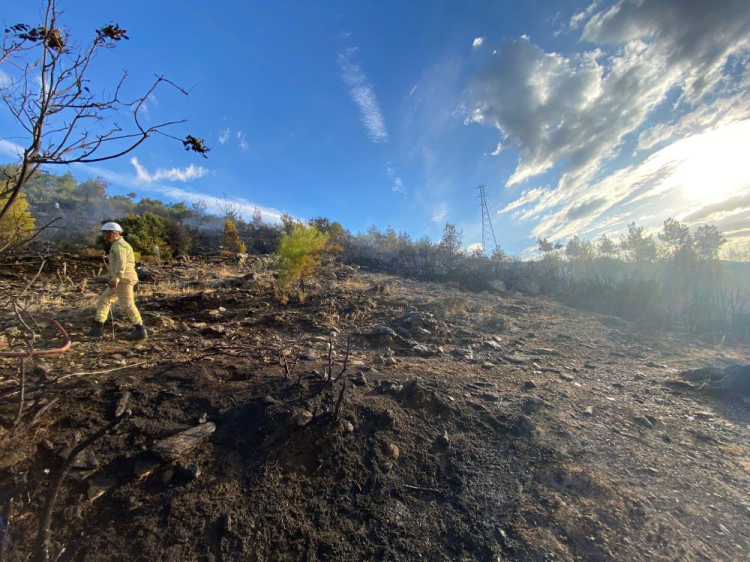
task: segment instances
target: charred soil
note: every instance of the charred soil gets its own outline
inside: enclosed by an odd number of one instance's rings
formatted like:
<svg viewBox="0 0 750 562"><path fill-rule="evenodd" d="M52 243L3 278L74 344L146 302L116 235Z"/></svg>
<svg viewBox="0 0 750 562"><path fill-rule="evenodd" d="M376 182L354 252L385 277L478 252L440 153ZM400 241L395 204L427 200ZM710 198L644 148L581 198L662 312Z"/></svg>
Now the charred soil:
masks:
<svg viewBox="0 0 750 562"><path fill-rule="evenodd" d="M98 273L101 263L70 260L63 273L62 257L48 265L30 292L37 308L53 315L70 331L74 344L68 353L37 360L29 368L24 413L15 427L18 399L17 361L3 360L0 375L0 479L6 560L26 560L36 547L39 517L66 454L115 417L118 406L132 413L78 456L65 479L51 516L52 559L83 561L408 560L740 560L750 557L750 409L740 396L680 377L683 370L748 363L748 349L701 342L677 334L651 333L619 319L573 310L546 298L515 293L474 293L440 284L422 283L333 263L306 300L281 306L274 299L271 268L264 258L235 261L200 259L153 268L155 281L141 285L136 299L151 334L148 340L134 344L122 338L127 328L120 313L102 341L86 339L93 298L102 287L85 280ZM0 279L2 292L19 292L36 272L37 263L8 265ZM0 351L22 349L12 316L5 314ZM54 334L45 332L37 345L53 347Z"/></svg>

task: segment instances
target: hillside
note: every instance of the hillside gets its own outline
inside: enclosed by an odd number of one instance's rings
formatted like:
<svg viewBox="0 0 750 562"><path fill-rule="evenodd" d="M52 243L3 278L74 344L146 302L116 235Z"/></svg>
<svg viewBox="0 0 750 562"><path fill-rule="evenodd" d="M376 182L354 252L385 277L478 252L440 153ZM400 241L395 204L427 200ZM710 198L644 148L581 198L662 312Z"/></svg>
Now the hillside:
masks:
<svg viewBox="0 0 750 562"><path fill-rule="evenodd" d="M25 561L36 545L38 519L65 454L114 418L117 405L132 413L84 451L63 483L52 517L52 559L84 561L394 560L743 560L750 551L750 408L739 394L681 376L683 370L747 364L748 348L647 331L623 320L568 308L548 298L515 292L467 292L456 284L424 283L334 263L305 301L281 307L274 298L268 258L190 258L153 269L154 281L142 284L136 297L152 337L135 345L120 338L127 328L119 310L112 334L97 342L86 339L101 261L58 257L49 262L30 292L37 306L61 321L73 339L71 351L33 363L21 423L12 429L18 399L17 360L2 359L0 374L0 490L3 503L13 497L5 559ZM2 270L0 293L18 292L34 276L39 263L20 263ZM4 312L0 352L20 343L12 316ZM196 434L178 454L166 439L191 427ZM54 334L45 332L42 346L55 347Z"/></svg>

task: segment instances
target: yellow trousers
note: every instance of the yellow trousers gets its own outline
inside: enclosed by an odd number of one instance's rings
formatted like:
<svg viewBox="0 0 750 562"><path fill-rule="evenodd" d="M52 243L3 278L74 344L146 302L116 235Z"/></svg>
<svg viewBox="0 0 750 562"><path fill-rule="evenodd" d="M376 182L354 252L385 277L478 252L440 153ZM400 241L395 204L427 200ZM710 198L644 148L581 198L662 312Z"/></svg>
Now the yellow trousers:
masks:
<svg viewBox="0 0 750 562"><path fill-rule="evenodd" d="M111 306L117 301L120 306L126 313L129 318L134 325L142 324L142 319L140 314L135 305L133 288L135 284L121 281L115 289L107 288L98 298L96 309L96 322L106 322Z"/></svg>

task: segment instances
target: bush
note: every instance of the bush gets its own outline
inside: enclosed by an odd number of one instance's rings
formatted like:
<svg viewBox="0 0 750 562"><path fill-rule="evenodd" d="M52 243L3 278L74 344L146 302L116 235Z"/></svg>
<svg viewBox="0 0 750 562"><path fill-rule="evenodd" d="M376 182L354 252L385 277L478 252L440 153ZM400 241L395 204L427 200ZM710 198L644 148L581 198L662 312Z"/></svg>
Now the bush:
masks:
<svg viewBox="0 0 750 562"><path fill-rule="evenodd" d="M32 235L35 228L35 220L31 214L28 203L23 193L20 193L13 203L8 212L0 221L0 251L15 247ZM9 196L4 197L0 197L0 209L3 208L8 200Z"/></svg>
<svg viewBox="0 0 750 562"><path fill-rule="evenodd" d="M165 220L147 211L142 215L131 214L122 219L116 220L124 230L126 239L136 253L142 256L157 256L163 259L171 259L172 251L167 241L167 225ZM98 246L104 242L100 239L97 244Z"/></svg>
<svg viewBox="0 0 750 562"><path fill-rule="evenodd" d="M328 235L320 231L316 227L303 224L298 224L292 228L291 232L282 236L276 256L279 272L276 288L276 295L284 304L288 301L290 293L296 284L299 284L299 299L304 298L305 280L316 273L322 264L322 260L325 253L334 249L328 245Z"/></svg>
<svg viewBox="0 0 750 562"><path fill-rule="evenodd" d="M240 237L239 233L235 224L231 219L227 218L225 221L223 237L222 238L222 246L223 250L235 253L246 253L246 246Z"/></svg>

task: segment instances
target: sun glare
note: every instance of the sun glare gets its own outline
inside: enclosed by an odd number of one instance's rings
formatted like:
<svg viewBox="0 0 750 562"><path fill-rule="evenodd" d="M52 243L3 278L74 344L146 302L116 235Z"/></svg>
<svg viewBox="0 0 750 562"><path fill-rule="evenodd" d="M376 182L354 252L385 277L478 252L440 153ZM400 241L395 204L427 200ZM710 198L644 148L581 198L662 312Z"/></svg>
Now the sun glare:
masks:
<svg viewBox="0 0 750 562"><path fill-rule="evenodd" d="M684 196L689 202L702 205L718 202L730 196L750 189L750 159L747 154L750 143L750 119L741 122L725 126L715 130L679 141L666 149L675 167L674 171L668 181L670 185L680 188Z"/></svg>

